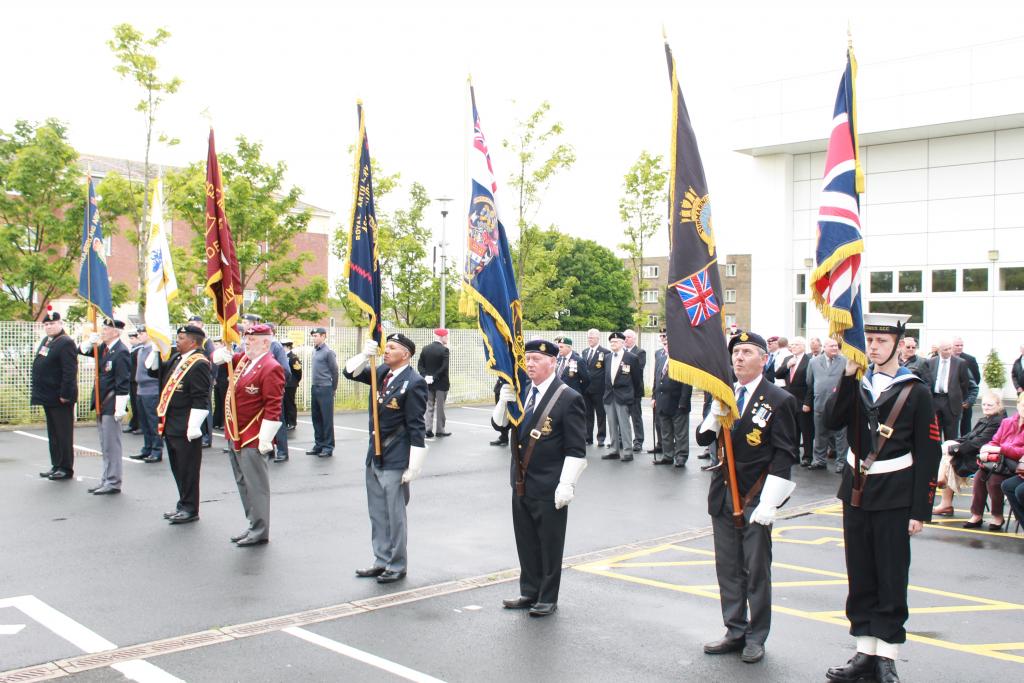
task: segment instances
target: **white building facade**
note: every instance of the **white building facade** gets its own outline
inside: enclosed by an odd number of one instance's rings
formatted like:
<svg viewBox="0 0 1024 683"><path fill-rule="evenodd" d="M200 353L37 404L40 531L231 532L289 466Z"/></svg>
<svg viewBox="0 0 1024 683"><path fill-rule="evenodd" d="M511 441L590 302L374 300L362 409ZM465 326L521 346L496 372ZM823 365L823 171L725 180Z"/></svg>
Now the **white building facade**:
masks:
<svg viewBox="0 0 1024 683"><path fill-rule="evenodd" d="M1005 365L1014 362L1024 341L1024 38L877 64L862 64L857 82L861 159L866 176L861 212L865 249L861 273L867 311L909 313L924 350L944 337L963 336L966 350L983 363L991 348L997 350ZM824 336L828 328L809 295L809 277L814 268L818 204L832 110L843 64L831 72L743 88L741 98L754 103L754 115L737 123L744 139L739 151L752 156L754 200L768 227L754 250L752 328L766 332Z"/></svg>

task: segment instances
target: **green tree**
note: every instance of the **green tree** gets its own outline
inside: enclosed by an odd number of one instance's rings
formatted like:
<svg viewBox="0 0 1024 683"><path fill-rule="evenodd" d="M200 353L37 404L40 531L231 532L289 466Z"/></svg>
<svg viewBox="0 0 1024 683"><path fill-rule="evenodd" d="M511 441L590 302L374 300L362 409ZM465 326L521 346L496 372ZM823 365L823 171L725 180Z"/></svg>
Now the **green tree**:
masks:
<svg viewBox="0 0 1024 683"><path fill-rule="evenodd" d="M629 272L619 258L610 250L594 241L557 234L564 245L557 255L556 269L566 281L572 282L568 312L559 319L562 329L579 330L594 328L605 330L622 330L628 328L634 320L634 306Z"/></svg>
<svg viewBox="0 0 1024 683"><path fill-rule="evenodd" d="M569 249L569 238L552 226L543 231L537 230L533 240L530 259L526 264L526 271L521 278L520 296L523 303L523 327L542 330L565 329L565 324L560 320L572 311L571 293L578 282L576 277L562 273L558 265L560 259ZM517 244L512 250L513 262L520 256L521 246Z"/></svg>
<svg viewBox="0 0 1024 683"><path fill-rule="evenodd" d="M646 247L663 223L665 205L667 201L666 187L668 171L661 167L662 155L651 156L645 149L624 177L623 195L619 203L621 220L627 225L624 232L627 240L619 245L628 255L632 265L635 287L631 286L634 298L634 322L639 328L644 325L641 301L645 282L642 276L642 268Z"/></svg>
<svg viewBox="0 0 1024 683"><path fill-rule="evenodd" d="M272 164L261 161L262 145L239 136L236 153L219 154L224 186L226 209L238 260L243 290L255 291L256 299L247 309L281 325L295 319L316 319L322 315L322 306L327 297L327 284L325 278L314 278L303 287L295 283L304 270L304 264L312 258L308 252L295 253L293 241L296 235L305 231L311 218L311 211L298 209L301 188L293 187L284 192L283 184L286 165L282 162ZM206 203L205 182L205 161L191 164L187 169L167 173L167 203L173 214L188 222L193 229L190 257L175 262L184 307L191 311L209 310L209 304L201 290L205 282L205 215Z"/></svg>
<svg viewBox="0 0 1024 683"><path fill-rule="evenodd" d="M45 309L50 299L76 290L85 197L76 161L78 155L67 139L67 129L61 122L51 118L41 125L18 120L12 131L0 131L0 317L7 319L36 320Z"/></svg>
<svg viewBox="0 0 1024 683"><path fill-rule="evenodd" d="M987 386L992 389L1002 389L1005 385L1005 368L1000 358L998 353L995 349L991 349L984 364L983 373L983 377Z"/></svg>
<svg viewBox="0 0 1024 683"><path fill-rule="evenodd" d="M146 133L142 188L148 188L151 177L150 154L156 122L156 114L166 95L175 94L183 82L177 76L162 81L158 74L156 51L171 35L165 28L159 28L150 39L130 24L122 23L113 28L114 37L106 42L119 62L113 69L122 77L133 81L144 91L144 96L136 105L136 110L144 115ZM145 291L144 255L146 236L144 221L148 213L149 192L143 192L140 205L126 207L126 213L122 214L131 218L137 230L129 239L138 250L138 289L140 293ZM169 137L163 133L157 133L158 142L170 145L178 144L178 139ZM130 192L124 196L131 196Z"/></svg>

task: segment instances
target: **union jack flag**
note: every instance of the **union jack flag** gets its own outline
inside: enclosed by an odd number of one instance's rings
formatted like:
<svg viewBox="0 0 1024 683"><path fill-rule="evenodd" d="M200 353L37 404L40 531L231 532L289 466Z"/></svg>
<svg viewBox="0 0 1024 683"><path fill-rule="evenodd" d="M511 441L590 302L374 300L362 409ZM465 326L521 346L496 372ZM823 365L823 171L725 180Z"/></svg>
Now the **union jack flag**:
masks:
<svg viewBox="0 0 1024 683"><path fill-rule="evenodd" d="M840 337L842 353L865 369L867 364L860 281L861 256L864 248L859 212L859 200L864 188L863 172L860 166L856 127L855 85L857 66L852 47L849 47L847 65L839 86L826 158L819 213L816 255L817 267L812 276L812 295L821 313L829 322L829 335Z"/></svg>
<svg viewBox="0 0 1024 683"><path fill-rule="evenodd" d="M685 310L689 318L692 327L696 327L702 324L719 312L720 308L715 298L713 288L708 275L708 268L705 269L677 283L675 287L681 298Z"/></svg>

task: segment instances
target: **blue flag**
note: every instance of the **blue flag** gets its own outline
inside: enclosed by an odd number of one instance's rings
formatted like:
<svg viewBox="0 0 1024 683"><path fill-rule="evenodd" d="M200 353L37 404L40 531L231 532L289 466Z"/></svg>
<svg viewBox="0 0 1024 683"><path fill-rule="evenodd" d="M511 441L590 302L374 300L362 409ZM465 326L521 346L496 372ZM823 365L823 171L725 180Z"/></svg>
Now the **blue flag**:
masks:
<svg viewBox="0 0 1024 683"><path fill-rule="evenodd" d="M380 345L382 337L381 314L381 283L378 263L377 230L373 193L371 162L362 104L357 102L359 125L359 135L356 168L355 195L349 240L348 258L344 267L344 274L348 280L348 298L369 316L372 339Z"/></svg>
<svg viewBox="0 0 1024 683"><path fill-rule="evenodd" d="M92 179L87 177L88 196L85 212L81 250L81 264L78 294L90 304L100 311L108 318L113 318L113 311L110 282L105 257L105 244L97 204L95 189Z"/></svg>
<svg viewBox="0 0 1024 683"><path fill-rule="evenodd" d="M474 132L469 158L469 172L471 189L467 227L467 248L463 279L463 296L459 307L464 315L477 315L479 329L483 337L485 357L488 369L513 387L517 399L515 404L510 404L509 415L511 423L518 425L522 418L523 406L523 392L530 384L525 367L525 345L522 328L522 305L518 292L506 232L501 220L496 198L497 188L492 165L476 105L474 89L470 86Z"/></svg>

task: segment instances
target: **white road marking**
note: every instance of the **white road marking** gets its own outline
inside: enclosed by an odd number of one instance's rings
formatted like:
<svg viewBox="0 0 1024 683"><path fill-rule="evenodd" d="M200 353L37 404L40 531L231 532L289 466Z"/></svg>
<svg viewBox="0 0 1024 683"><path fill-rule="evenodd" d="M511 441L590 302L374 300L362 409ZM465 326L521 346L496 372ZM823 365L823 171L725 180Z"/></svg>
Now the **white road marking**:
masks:
<svg viewBox="0 0 1024 683"><path fill-rule="evenodd" d="M442 680L358 649L354 648L299 627L286 627L282 631L308 642L388 672L405 679L419 683L444 683Z"/></svg>
<svg viewBox="0 0 1024 683"><path fill-rule="evenodd" d="M458 409L476 411L489 413L493 413L493 408L483 408L468 406L457 406L456 408Z"/></svg>
<svg viewBox="0 0 1024 683"><path fill-rule="evenodd" d="M25 624L13 624L11 625L0 625L0 635L14 635L18 633L25 628Z"/></svg>
<svg viewBox="0 0 1024 683"><path fill-rule="evenodd" d="M57 635L90 654L118 648L115 644L105 639L81 624L48 605L32 595L24 595L0 600L0 608L14 607ZM110 666L127 677L140 683L185 683L167 672L144 660L133 660Z"/></svg>
<svg viewBox="0 0 1024 683"><path fill-rule="evenodd" d="M43 441L49 442L48 438L14 429L13 433ZM101 452L96 450L80 446L74 443L72 448L97 455L101 455Z"/></svg>
<svg viewBox="0 0 1024 683"><path fill-rule="evenodd" d="M445 423L466 426L482 430L493 431L489 425L482 425L478 423L474 423L464 422L446 419Z"/></svg>
<svg viewBox="0 0 1024 683"><path fill-rule="evenodd" d="M335 425L334 425L336 429L359 432L365 434L369 432L369 429L347 427L336 423ZM310 421L302 420L296 420L298 422L311 425L314 424Z"/></svg>

